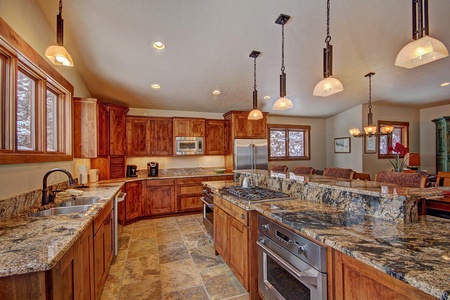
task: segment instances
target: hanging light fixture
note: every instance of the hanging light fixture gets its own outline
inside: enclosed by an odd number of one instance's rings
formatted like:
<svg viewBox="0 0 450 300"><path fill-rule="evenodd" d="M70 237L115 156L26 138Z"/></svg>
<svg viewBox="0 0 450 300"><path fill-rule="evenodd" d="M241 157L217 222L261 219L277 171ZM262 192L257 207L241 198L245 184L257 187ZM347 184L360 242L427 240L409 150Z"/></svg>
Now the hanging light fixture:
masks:
<svg viewBox="0 0 450 300"><path fill-rule="evenodd" d="M290 16L282 14L280 14L280 16L276 19L275 23L281 25L282 25L282 63L280 79L280 98L276 100L273 106L273 110L285 110L293 108L293 103L290 99L286 97L286 75L284 71L285 70L284 61L284 26L290 18Z"/></svg>
<svg viewBox="0 0 450 300"><path fill-rule="evenodd" d="M258 120L263 118L262 112L257 108L258 104L257 99L257 94L256 75L256 58L259 56L260 52L254 50L250 53L249 57L254 58L254 80L253 99L253 110L249 113L248 118L250 120Z"/></svg>
<svg viewBox="0 0 450 300"><path fill-rule="evenodd" d="M59 0L59 13L57 16L57 45L53 45L47 48L45 55L54 65L73 66L73 61L70 55L67 50L63 46L63 24L64 22L62 18L62 0Z"/></svg>
<svg viewBox="0 0 450 300"><path fill-rule="evenodd" d="M449 55L446 46L440 41L429 36L428 0L412 0L412 37L414 41L406 45L398 54L395 61L395 65L398 66L410 69L447 57Z"/></svg>
<svg viewBox="0 0 450 300"><path fill-rule="evenodd" d="M326 46L323 50L323 79L315 87L313 91L313 95L316 96L326 97L339 92L343 91L343 86L341 82L337 79L332 77L332 61L333 47L330 43L331 39L329 22L330 24L330 0L327 0L327 35L325 40Z"/></svg>
<svg viewBox="0 0 450 300"><path fill-rule="evenodd" d="M373 115L371 109L372 109L371 96L371 77L376 74L372 72L369 73L365 75L365 77L369 77L369 94L368 111L369 109L368 116L368 123L366 127L364 127L364 133L360 133L362 132L357 128L353 128L349 130L349 132L353 137L378 136L383 135L387 135L391 134L393 130L393 126L389 125L382 127L380 133L377 132L377 126L373 125Z"/></svg>

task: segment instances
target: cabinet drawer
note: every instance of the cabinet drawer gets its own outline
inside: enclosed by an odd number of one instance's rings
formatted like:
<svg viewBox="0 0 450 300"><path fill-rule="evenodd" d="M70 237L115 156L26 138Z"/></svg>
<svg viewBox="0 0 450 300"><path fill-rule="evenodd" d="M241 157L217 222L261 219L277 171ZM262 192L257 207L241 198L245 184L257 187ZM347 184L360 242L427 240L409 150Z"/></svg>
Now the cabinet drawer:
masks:
<svg viewBox="0 0 450 300"><path fill-rule="evenodd" d="M206 177L195 177L193 178L186 178L176 179L176 184L183 184L196 183L200 183L205 180Z"/></svg>
<svg viewBox="0 0 450 300"><path fill-rule="evenodd" d="M180 186L179 189L179 195L194 194L202 194L202 185L187 185L185 186Z"/></svg>
<svg viewBox="0 0 450 300"><path fill-rule="evenodd" d="M99 215L95 218L94 223L94 236L107 218L110 212L112 211L113 207L113 201L115 200L111 200L102 210Z"/></svg>
<svg viewBox="0 0 450 300"><path fill-rule="evenodd" d="M146 180L146 185L147 187L152 186L168 186L176 184L174 179L158 179L156 180Z"/></svg>
<svg viewBox="0 0 450 300"><path fill-rule="evenodd" d="M248 213L247 211L228 201L216 195L214 195L214 205L219 207L243 225L248 226Z"/></svg>
<svg viewBox="0 0 450 300"><path fill-rule="evenodd" d="M219 181L232 180L234 179L234 175L223 175L219 176L209 176L207 177L207 181Z"/></svg>

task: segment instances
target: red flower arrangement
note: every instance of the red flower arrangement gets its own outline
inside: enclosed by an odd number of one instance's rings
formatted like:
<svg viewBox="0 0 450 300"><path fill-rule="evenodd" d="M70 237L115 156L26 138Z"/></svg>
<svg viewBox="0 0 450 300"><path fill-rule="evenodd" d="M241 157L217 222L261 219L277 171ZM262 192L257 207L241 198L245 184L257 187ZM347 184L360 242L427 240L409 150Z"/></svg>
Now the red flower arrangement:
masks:
<svg viewBox="0 0 450 300"><path fill-rule="evenodd" d="M409 152L408 147L406 147L399 143L395 143L394 147L390 146L388 148L388 152L395 155L395 162L392 162L389 158L390 163L394 166L394 171L399 172L401 172L403 168L404 164L404 160L403 158L400 162L400 156L404 156Z"/></svg>

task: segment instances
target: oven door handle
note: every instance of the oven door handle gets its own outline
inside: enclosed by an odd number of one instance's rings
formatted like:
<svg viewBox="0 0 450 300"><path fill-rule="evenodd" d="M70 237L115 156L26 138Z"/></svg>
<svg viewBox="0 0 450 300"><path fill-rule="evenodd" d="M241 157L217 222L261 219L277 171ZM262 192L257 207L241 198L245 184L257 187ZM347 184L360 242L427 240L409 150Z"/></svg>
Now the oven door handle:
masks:
<svg viewBox="0 0 450 300"><path fill-rule="evenodd" d="M318 276L316 274L316 276L307 272L300 272L293 266L273 251L269 248L259 241L256 241L257 245L268 255L277 262L279 263L293 275L299 280L303 282L308 283L312 285L317 287Z"/></svg>
<svg viewBox="0 0 450 300"><path fill-rule="evenodd" d="M208 207L212 209L214 206L214 204L212 203L208 203L210 202L206 201L204 197L201 197L200 200Z"/></svg>

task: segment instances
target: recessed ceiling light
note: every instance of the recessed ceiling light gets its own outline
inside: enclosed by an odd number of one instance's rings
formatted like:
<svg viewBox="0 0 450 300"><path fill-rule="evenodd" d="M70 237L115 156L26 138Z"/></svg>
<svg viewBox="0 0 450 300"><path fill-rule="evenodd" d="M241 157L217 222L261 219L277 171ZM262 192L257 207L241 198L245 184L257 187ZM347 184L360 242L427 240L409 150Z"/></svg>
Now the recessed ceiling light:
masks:
<svg viewBox="0 0 450 300"><path fill-rule="evenodd" d="M156 49L161 50L165 48L165 44L159 41L156 41L153 43L153 47Z"/></svg>
<svg viewBox="0 0 450 300"><path fill-rule="evenodd" d="M450 84L450 82L446 82L441 84L442 87L447 86L449 86Z"/></svg>
<svg viewBox="0 0 450 300"><path fill-rule="evenodd" d="M212 93L215 95L216 95L220 94L220 90L216 90L218 89L215 90L214 89Z"/></svg>
<svg viewBox="0 0 450 300"><path fill-rule="evenodd" d="M271 98L271 96L264 96L264 99L267 100Z"/></svg>
<svg viewBox="0 0 450 300"><path fill-rule="evenodd" d="M158 84L153 84L150 86L154 89L159 89L160 87L160 85Z"/></svg>

